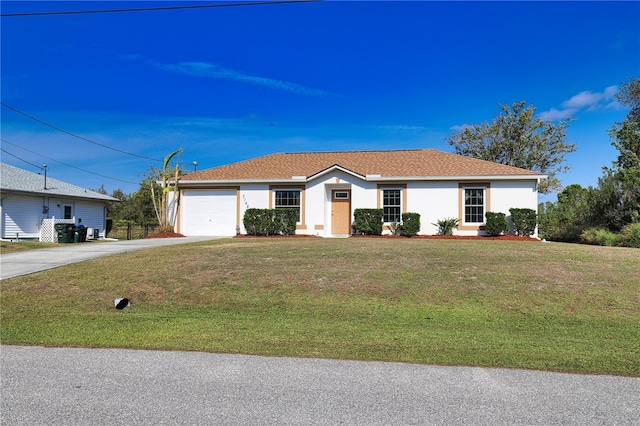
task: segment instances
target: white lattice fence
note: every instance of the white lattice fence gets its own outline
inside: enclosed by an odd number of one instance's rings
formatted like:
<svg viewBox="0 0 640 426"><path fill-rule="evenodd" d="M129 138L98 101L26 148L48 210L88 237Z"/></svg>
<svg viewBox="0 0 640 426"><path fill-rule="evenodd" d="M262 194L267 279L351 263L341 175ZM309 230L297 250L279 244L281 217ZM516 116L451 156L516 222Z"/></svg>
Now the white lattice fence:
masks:
<svg viewBox="0 0 640 426"><path fill-rule="evenodd" d="M57 219L54 217L51 218L43 219L40 228L39 240L42 242L47 242L58 243L58 236L54 225L60 224L64 224L71 225L75 224L75 219Z"/></svg>

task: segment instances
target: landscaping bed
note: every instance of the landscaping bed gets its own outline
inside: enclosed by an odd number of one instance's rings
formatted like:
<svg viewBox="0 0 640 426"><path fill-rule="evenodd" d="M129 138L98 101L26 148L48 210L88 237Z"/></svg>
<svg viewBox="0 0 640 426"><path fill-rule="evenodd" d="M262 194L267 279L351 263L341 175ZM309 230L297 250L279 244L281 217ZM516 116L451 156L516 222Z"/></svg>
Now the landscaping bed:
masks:
<svg viewBox="0 0 640 426"><path fill-rule="evenodd" d="M541 240L532 237L512 235L490 236L461 236L455 235L451 236L441 235L417 235L412 237L388 235L361 235L351 235L350 238L397 239L435 239L458 240L491 240L514 241L540 242ZM270 235L261 236L257 235L238 234L233 238L300 238L317 238L316 236L304 234Z"/></svg>
<svg viewBox="0 0 640 426"><path fill-rule="evenodd" d="M154 234L145 237L145 239L154 238L167 238L186 237L182 234L173 232L166 232L162 233Z"/></svg>

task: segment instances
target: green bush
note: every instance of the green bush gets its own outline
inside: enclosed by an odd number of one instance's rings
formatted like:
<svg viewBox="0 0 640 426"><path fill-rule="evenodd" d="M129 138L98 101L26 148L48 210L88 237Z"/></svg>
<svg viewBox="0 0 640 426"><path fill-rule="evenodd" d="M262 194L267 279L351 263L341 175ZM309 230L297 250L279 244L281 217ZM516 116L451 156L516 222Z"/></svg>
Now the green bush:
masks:
<svg viewBox="0 0 640 426"><path fill-rule="evenodd" d="M622 230L622 245L627 247L640 248L640 223L633 223L625 226Z"/></svg>
<svg viewBox="0 0 640 426"><path fill-rule="evenodd" d="M606 246L617 246L621 244L622 240L622 235L614 233L606 229L602 228L590 228L581 233L581 242L588 244Z"/></svg>
<svg viewBox="0 0 640 426"><path fill-rule="evenodd" d="M510 208L509 211L511 214L511 219L513 223L517 235L528 236L532 235L535 231L537 223L537 214L535 210L527 208Z"/></svg>
<svg viewBox="0 0 640 426"><path fill-rule="evenodd" d="M486 221L485 230L489 235L493 236L497 236L509 230L509 225L505 214L498 212L485 212Z"/></svg>
<svg viewBox="0 0 640 426"><path fill-rule="evenodd" d="M383 209L376 209L358 208L354 210L354 217L356 230L368 235L381 235L383 226Z"/></svg>
<svg viewBox="0 0 640 426"><path fill-rule="evenodd" d="M244 226L248 235L265 235L288 234L294 233L296 228L297 213L297 209L263 209L251 208L246 210L243 219Z"/></svg>
<svg viewBox="0 0 640 426"><path fill-rule="evenodd" d="M459 222L459 218L446 218L431 224L438 226L438 234L443 235L453 235L453 229L458 226Z"/></svg>
<svg viewBox="0 0 640 426"><path fill-rule="evenodd" d="M406 212L408 213L402 213L402 234L409 237L415 236L420 230L420 213Z"/></svg>

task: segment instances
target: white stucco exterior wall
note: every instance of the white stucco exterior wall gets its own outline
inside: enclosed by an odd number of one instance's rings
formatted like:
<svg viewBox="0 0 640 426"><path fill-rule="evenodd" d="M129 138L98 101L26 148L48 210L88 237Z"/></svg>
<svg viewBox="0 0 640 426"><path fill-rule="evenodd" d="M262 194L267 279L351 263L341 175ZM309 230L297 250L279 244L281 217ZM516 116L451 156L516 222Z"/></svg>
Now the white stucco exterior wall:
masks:
<svg viewBox="0 0 640 426"><path fill-rule="evenodd" d="M407 186L407 212L414 212L420 214L421 229L419 234L426 235L430 235L437 234L437 226L432 224L442 219L454 217L458 217L458 186L457 182L430 181L426 182L409 183Z"/></svg>
<svg viewBox="0 0 640 426"><path fill-rule="evenodd" d="M462 209L460 205L461 196L460 181L429 181L405 182L368 181L341 170L334 170L324 175L319 176L308 182L272 183L253 183L236 185L235 189L239 187L237 204L239 209L228 213L237 215L241 233L246 233L243 223L244 214L248 208L273 208L273 188L290 189L303 189L302 203L303 221L295 233L328 237L332 237L332 208L331 191L335 189L350 191L350 212L353 222L353 211L358 208L381 208L381 187L406 186L406 190L402 192L403 204L407 206L403 211L420 213L421 228L419 235L435 235L438 231L436 221L448 218L458 218ZM489 183L489 200L485 211L502 212L509 217L509 208L530 208L536 210L538 201L535 180L482 180L482 184ZM478 235L479 231L470 229L456 229L454 235ZM181 213L187 216L182 220L188 220L189 211Z"/></svg>

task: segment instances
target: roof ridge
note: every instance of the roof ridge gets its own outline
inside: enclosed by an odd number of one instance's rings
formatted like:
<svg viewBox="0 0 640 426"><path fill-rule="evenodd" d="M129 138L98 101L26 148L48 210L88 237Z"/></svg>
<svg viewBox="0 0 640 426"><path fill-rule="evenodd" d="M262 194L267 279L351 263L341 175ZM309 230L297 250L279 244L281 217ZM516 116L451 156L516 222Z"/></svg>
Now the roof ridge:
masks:
<svg viewBox="0 0 640 426"><path fill-rule="evenodd" d="M288 155L311 154L334 154L357 153L374 153L379 152L383 153L396 152L419 151L432 151L443 152L445 151L440 151L433 148L407 148L405 149L383 149L361 150L349 150L327 151L309 151L287 152L274 153L269 155Z"/></svg>
<svg viewBox="0 0 640 426"><path fill-rule="evenodd" d="M0 162L0 167L3 177L0 183L0 187L5 191L17 191L43 195L79 197L112 201L119 200L106 194L102 194L94 190L86 188L49 176L46 178L47 188L44 188L44 176L40 174L4 162ZM42 179L42 185L34 185L34 182L39 181ZM16 181L12 174L19 177L19 181Z"/></svg>

